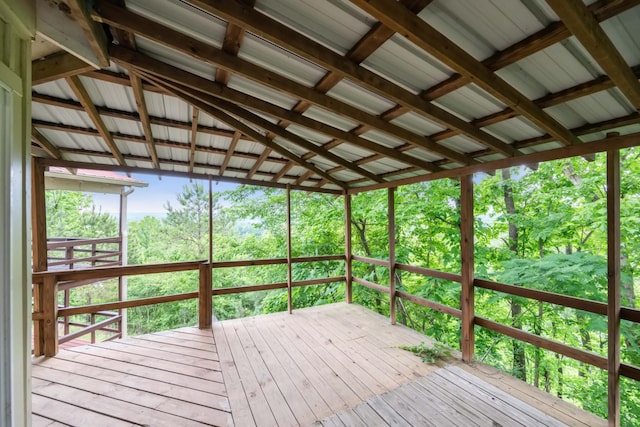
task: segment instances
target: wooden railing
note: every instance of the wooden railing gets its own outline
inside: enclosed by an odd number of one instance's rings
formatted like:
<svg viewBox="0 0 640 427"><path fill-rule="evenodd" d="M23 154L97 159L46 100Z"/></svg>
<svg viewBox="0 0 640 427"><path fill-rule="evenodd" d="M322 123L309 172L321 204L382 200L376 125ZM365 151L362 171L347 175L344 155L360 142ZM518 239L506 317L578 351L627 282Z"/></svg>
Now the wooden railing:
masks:
<svg viewBox="0 0 640 427"><path fill-rule="evenodd" d="M218 262L210 263L203 260L158 264L101 267L72 270L51 270L33 273L34 293L34 311L32 316L34 323L34 355L55 356L61 343L87 333L94 333L99 330L113 331L107 327L122 319L118 315L94 324L86 325L82 330L58 339L58 318L84 314L94 316L134 307L193 299L198 299L199 328L207 328L211 326L212 316L212 300L213 296L278 289L290 289L294 287L344 282L345 276L319 278L300 281L292 280L290 274L287 282L219 288L213 288L212 277L212 269L269 265L289 265L299 263L345 260L345 255L322 256L253 260ZM199 291L128 300L121 300L105 303L58 307L57 296L62 284L72 281L95 281L129 276L188 271L198 270Z"/></svg>
<svg viewBox="0 0 640 427"><path fill-rule="evenodd" d="M606 370L608 361L606 357L584 350L510 326L479 316L474 316L473 323L479 326L509 337ZM607 316L607 304L600 302L544 291L515 286L477 278L473 280L473 287L504 293L508 295L522 297L563 307L571 308L594 314ZM396 291L394 296L417 304L430 309L444 313L459 319L463 318L461 308L450 306L401 291ZM461 283L463 277L459 274L445 272L402 264L394 264L395 270L400 270L435 278ZM390 288L385 286L362 279L353 276L353 282L373 290L387 294L391 293ZM621 363L620 374L640 382L640 367L628 364ZM640 324L640 310L623 306L621 313L621 319ZM352 260L372 265L389 267L389 261L353 255Z"/></svg>
<svg viewBox="0 0 640 427"><path fill-rule="evenodd" d="M50 270L62 271L98 267L118 266L122 264L122 241L121 237L97 238L65 238L47 238L47 264ZM122 336L122 314L118 312L93 313L87 315L87 321L72 320L71 316L63 316L57 320L62 328L62 335L58 342L63 343L89 335L91 343L96 343L96 334L100 333L107 340L118 338ZM103 279L90 279L69 280L58 283L58 291L63 293L63 307L69 307L72 289L92 284ZM122 280L118 277L118 294L122 293ZM98 317L107 317L95 323Z"/></svg>

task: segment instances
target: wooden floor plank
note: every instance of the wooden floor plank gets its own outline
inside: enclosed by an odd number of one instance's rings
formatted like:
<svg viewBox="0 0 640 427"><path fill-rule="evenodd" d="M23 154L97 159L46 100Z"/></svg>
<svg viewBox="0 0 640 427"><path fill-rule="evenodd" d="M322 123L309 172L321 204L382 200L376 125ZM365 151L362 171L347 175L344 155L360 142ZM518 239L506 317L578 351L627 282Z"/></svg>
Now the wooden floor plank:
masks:
<svg viewBox="0 0 640 427"><path fill-rule="evenodd" d="M66 402L58 400L38 394L32 394L32 412L41 419L44 417L55 420L63 425L82 426L100 426L127 427L136 426L137 424L92 411Z"/></svg>
<svg viewBox="0 0 640 427"><path fill-rule="evenodd" d="M302 392L295 385L287 372L287 366L282 364L277 355L273 353L271 349L255 326L255 320L250 318L244 319L241 325L247 337L251 339L255 349L260 357L283 398L284 402L288 406L298 425L311 425L316 419L314 413L307 403ZM277 410L272 405L272 410Z"/></svg>
<svg viewBox="0 0 640 427"><path fill-rule="evenodd" d="M217 353L213 353L210 351L190 348L183 346L178 346L161 342L146 339L144 335L137 337L130 337L123 340L126 344L132 345L165 351L171 353L179 354L213 360L217 360Z"/></svg>
<svg viewBox="0 0 640 427"><path fill-rule="evenodd" d="M209 407L182 400L177 400L162 394L133 388L81 375L71 372L66 372L47 368L41 365L33 374L33 378L51 382L68 387L75 391L80 390L92 393L97 393L101 396L134 405L140 408L147 408L153 411L154 416L162 418L165 414L180 417L186 420L196 421L204 424L221 425L230 425L230 413Z"/></svg>
<svg viewBox="0 0 640 427"><path fill-rule="evenodd" d="M152 334L152 336L158 336L169 337L177 339L181 341L185 345L195 348L201 348L199 345L200 343L213 348L213 351L215 351L215 345L213 339L211 335L207 336L208 335L194 334L171 330L172 331L164 331ZM210 348L202 348L207 350Z"/></svg>
<svg viewBox="0 0 640 427"><path fill-rule="evenodd" d="M149 367L169 372L178 373L182 375L194 377L222 383L222 373L218 370L212 370L201 367L197 365L188 365L171 361L164 360L128 353L121 352L100 346L83 346L70 349L69 351L97 356L107 360L114 360L136 365Z"/></svg>
<svg viewBox="0 0 640 427"><path fill-rule="evenodd" d="M229 403L227 397L199 390L195 390L189 387L173 384L158 380L141 377L115 371L105 368L80 364L56 358L55 363L49 364L43 363L37 368L33 374L34 377L38 376L41 369L50 368L69 373L81 375L143 391L150 392L188 402L192 402L200 405L225 411L230 411Z"/></svg>
<svg viewBox="0 0 640 427"><path fill-rule="evenodd" d="M274 416L263 392L255 376L249 360L245 352L235 331L235 327L234 322L225 322L221 325L223 330L239 375L242 380L242 386L252 412L254 420L257 426L274 426L276 423Z"/></svg>
<svg viewBox="0 0 640 427"><path fill-rule="evenodd" d="M369 404L365 403L355 407L352 409L360 418L363 422L365 426L389 426L389 424L375 411L371 408Z"/></svg>
<svg viewBox="0 0 640 427"><path fill-rule="evenodd" d="M255 426L255 422L234 360L232 355L221 323L217 322L213 324L212 329L216 343L218 343L218 349L219 355L223 369L223 374L225 385L234 423L237 427L244 426L251 427Z"/></svg>
<svg viewBox="0 0 640 427"><path fill-rule="evenodd" d="M216 353L216 349L215 346L209 343L205 343L193 341L187 341L183 339L174 337L167 334L157 333L159 334L149 334L138 337L138 339L142 339L155 342L174 346L176 351L180 350L180 348L184 348L188 352L194 349L197 349L206 352Z"/></svg>
<svg viewBox="0 0 640 427"><path fill-rule="evenodd" d="M368 400L368 405L382 417L389 426L394 427L412 427L404 418L402 418L392 406L380 396L375 396Z"/></svg>

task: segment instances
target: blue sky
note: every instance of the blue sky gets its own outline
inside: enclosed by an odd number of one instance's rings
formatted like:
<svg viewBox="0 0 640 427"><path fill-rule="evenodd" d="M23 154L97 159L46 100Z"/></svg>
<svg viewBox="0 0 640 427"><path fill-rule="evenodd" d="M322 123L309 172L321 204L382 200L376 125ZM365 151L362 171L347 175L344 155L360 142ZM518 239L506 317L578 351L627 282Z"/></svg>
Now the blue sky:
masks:
<svg viewBox="0 0 640 427"><path fill-rule="evenodd" d="M189 180L185 178L167 177L160 178L156 175L144 174L132 174L132 177L141 181L148 183L148 187L142 188L136 188L134 192L128 197L128 211L129 215L141 216L143 214L157 215L165 213L164 205L168 200L173 206L177 205L176 195L180 193L184 185L189 184ZM119 196L114 194L108 194L92 193L93 199L97 209L101 209L102 211L117 215L119 211ZM226 183L222 182L217 183L213 181L213 191L224 191L230 189L236 188L237 184ZM196 180L197 182L201 182L207 189L209 181Z"/></svg>

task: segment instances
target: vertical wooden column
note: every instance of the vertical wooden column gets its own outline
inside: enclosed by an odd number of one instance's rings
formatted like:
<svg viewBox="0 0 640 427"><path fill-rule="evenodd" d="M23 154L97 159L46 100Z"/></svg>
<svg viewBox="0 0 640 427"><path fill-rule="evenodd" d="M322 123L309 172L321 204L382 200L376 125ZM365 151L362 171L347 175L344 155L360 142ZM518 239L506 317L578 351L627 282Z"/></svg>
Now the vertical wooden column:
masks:
<svg viewBox="0 0 640 427"><path fill-rule="evenodd" d="M213 253L213 208L212 185L212 178L213 177L209 176L209 254L208 259L211 264L213 261L212 257Z"/></svg>
<svg viewBox="0 0 640 427"><path fill-rule="evenodd" d="M345 247L345 298L347 303L352 303L352 247L351 224L351 195L345 191L344 196L344 225Z"/></svg>
<svg viewBox="0 0 640 427"><path fill-rule="evenodd" d="M473 185L473 175L466 175L460 178L461 184L461 274L462 278L461 299L462 320L461 325L461 333L462 337L461 344L462 358L465 362L473 360L474 354L474 319L475 315L474 310L474 208Z"/></svg>
<svg viewBox="0 0 640 427"><path fill-rule="evenodd" d="M58 291L57 278L55 275L45 276L42 285L42 305L43 319L41 331L43 338L43 354L48 357L52 357L56 355L58 351L58 333L57 312L58 308L57 303L57 289Z"/></svg>
<svg viewBox="0 0 640 427"><path fill-rule="evenodd" d="M200 264L199 269L199 294L198 298L199 306L199 329L209 329L212 325L212 272L211 265L209 262Z"/></svg>
<svg viewBox="0 0 640 427"><path fill-rule="evenodd" d="M286 202L287 242L287 292L288 310L291 315L293 309L292 300L292 257L291 236L292 232L291 223L291 189L289 184L287 184L286 191Z"/></svg>
<svg viewBox="0 0 640 427"><path fill-rule="evenodd" d="M33 272L47 271L46 211L45 188L44 173L45 169L37 158L33 158L31 170L32 174L31 178L32 182L31 197L32 213L31 217L32 225L32 256ZM35 321L33 329L33 337L34 355L40 356L45 354L45 336L44 319L39 319ZM33 286L34 311L39 312L44 312L44 284L40 283Z"/></svg>
<svg viewBox="0 0 640 427"><path fill-rule="evenodd" d="M608 271L608 425L616 427L620 425L620 345L621 296L620 289L621 285L620 268L620 155L618 150L607 151L607 227Z"/></svg>
<svg viewBox="0 0 640 427"><path fill-rule="evenodd" d="M396 233L395 232L395 188L388 188L388 223L389 257L389 275L390 297L390 320L391 324L396 324L396 291L395 250Z"/></svg>

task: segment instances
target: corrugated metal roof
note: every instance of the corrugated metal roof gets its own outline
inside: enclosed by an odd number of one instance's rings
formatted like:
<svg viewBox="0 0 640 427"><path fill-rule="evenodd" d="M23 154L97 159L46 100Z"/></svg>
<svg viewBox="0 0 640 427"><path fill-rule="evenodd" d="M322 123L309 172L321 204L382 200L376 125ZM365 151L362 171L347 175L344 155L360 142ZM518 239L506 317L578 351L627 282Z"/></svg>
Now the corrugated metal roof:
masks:
<svg viewBox="0 0 640 427"><path fill-rule="evenodd" d="M138 52L211 81L228 82L223 98L233 97L237 106L308 141L312 146L333 141L335 136L319 131L325 124L387 148L403 148L404 154L435 165L430 169L457 167L474 159L483 162L506 157L490 148L489 135L520 148L520 142L545 136L550 130L539 119L507 114L471 139L474 121L519 105L513 94L496 95L481 78L456 84L456 72L401 34L386 33L372 16L347 0L257 0L254 10L329 48L331 52L308 48L307 56L321 55L324 61L339 64L344 58L333 58L331 51L345 57L356 51L361 67L388 81L374 92L358 79L369 79L355 63L337 69L328 80L326 68L277 44L278 27L269 41L250 31L226 41L228 22L189 4L189 0L125 0L128 10L166 26L142 36L142 28L131 27ZM539 50L523 41L556 24L558 17L544 0L435 0L416 15L479 61L490 58L489 67L505 49L513 60L494 73L530 100L544 99L547 115L569 130L598 124L598 131L579 136L584 142L604 137L606 131L619 128L628 133L638 131L640 120L628 122L637 108L620 89L593 85L603 81L603 67L576 38L570 37ZM63 159L115 164L107 144L96 134L97 124L78 108L78 99L63 78L34 86L36 100L31 111L42 134L62 150ZM128 79L129 69L114 62L100 72L79 76L82 83L121 152L128 157L126 165L152 168L143 128L138 119L136 101ZM150 85L163 85L156 80L146 82L144 97L162 170L189 172L194 108L183 100ZM215 112L200 103L194 172L218 174L232 140L234 129L214 116ZM265 146L243 134L231 155L225 176L244 178L263 159L252 179L270 182L289 161L284 155L272 150L264 161ZM603 22L601 26L636 74L640 60L640 6L594 3L594 8L611 7L623 12ZM424 175L425 171L386 156L375 156L376 146L365 149L352 143L332 143L331 153L375 174L390 174L385 180ZM324 171L334 168L330 176L343 184L371 182L359 174L342 167L284 137L285 131L274 135L243 117L240 122ZM419 112L418 101L402 89L418 96L425 94L433 105L465 121L465 126L442 118L429 118L430 112ZM206 49L222 48L239 59L219 67L201 59L198 43L206 43ZM194 55L182 53L172 46L173 40L153 41L156 36L173 30L197 40L186 46ZM290 123L263 111L250 97L293 111ZM279 184L295 181L308 171L298 164L285 173ZM534 145L528 142L520 153L543 151L561 146L557 141ZM433 149L407 148L407 132L395 131L399 128L410 132L415 144L437 142ZM247 62L261 68L264 76L242 77ZM312 88L323 80L322 90L309 96L301 86ZM561 91L570 101L546 100ZM299 125L297 113L311 120L311 124ZM205 92L206 97L214 108L216 93ZM163 77L163 71L148 68L145 72ZM316 176L305 184L312 187L320 178ZM405 106L398 106L392 99L405 99ZM437 143L465 157L439 149ZM80 154L78 150L94 151L95 156ZM228 2L213 3L211 7L224 7ZM396 126L379 125L383 119ZM364 39L372 31L377 38ZM339 188L333 182L323 188ZM357 110L343 108L344 104Z"/></svg>

